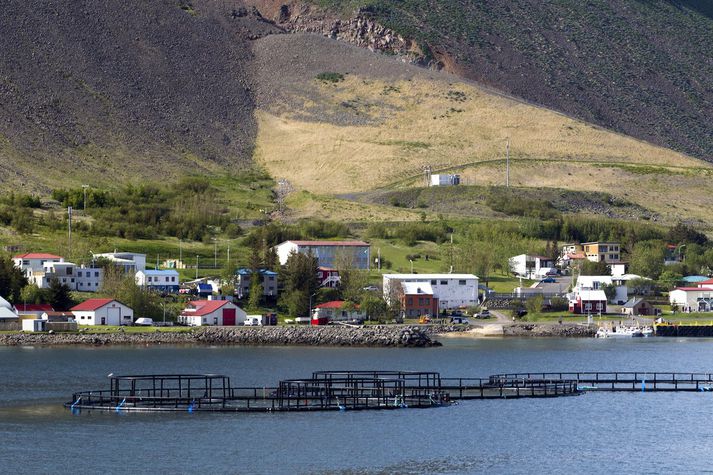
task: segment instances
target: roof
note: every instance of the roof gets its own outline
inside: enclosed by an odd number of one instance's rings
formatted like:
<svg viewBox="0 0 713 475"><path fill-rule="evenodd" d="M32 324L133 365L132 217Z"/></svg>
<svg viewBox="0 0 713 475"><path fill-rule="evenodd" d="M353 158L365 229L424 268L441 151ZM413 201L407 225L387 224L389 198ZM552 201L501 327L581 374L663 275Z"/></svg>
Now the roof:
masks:
<svg viewBox="0 0 713 475"><path fill-rule="evenodd" d="M0 320L9 319L19 319L18 315L11 310L3 306L0 306Z"/></svg>
<svg viewBox="0 0 713 475"><path fill-rule="evenodd" d="M136 273L142 273L146 275L178 275L178 272L175 270L151 270L147 269L145 270L141 270Z"/></svg>
<svg viewBox="0 0 713 475"><path fill-rule="evenodd" d="M612 284L613 280L611 276L587 276L581 275L577 277L576 286L578 288L587 287L591 287L596 282L606 284L608 285Z"/></svg>
<svg viewBox="0 0 713 475"><path fill-rule="evenodd" d="M644 299L640 297L633 297L623 305L623 308L633 308L643 302L644 302Z"/></svg>
<svg viewBox="0 0 713 475"><path fill-rule="evenodd" d="M355 246L360 247L369 246L369 244L365 242L361 241L308 241L290 240L284 242L280 245L287 243L291 243L295 244L299 246L336 246L340 247Z"/></svg>
<svg viewBox="0 0 713 475"><path fill-rule="evenodd" d="M16 259L62 259L64 257L46 253L28 253L17 255L12 258Z"/></svg>
<svg viewBox="0 0 713 475"><path fill-rule="evenodd" d="M114 299L89 299L75 306L70 309L72 311L94 311L112 302L117 301Z"/></svg>
<svg viewBox="0 0 713 475"><path fill-rule="evenodd" d="M189 303L187 308L182 313L182 315L201 316L209 314L219 309L230 302L226 300L197 300ZM190 311L189 308L195 308L195 311Z"/></svg>
<svg viewBox="0 0 713 475"><path fill-rule="evenodd" d="M236 272L236 274L241 275L249 276L253 273L252 269L246 268L239 268ZM272 271L267 269L259 269L258 272L261 275L274 275L274 276L278 275L277 272Z"/></svg>
<svg viewBox="0 0 713 475"><path fill-rule="evenodd" d="M445 279L478 279L478 277L472 274L384 274L383 277L391 279L405 280L406 279L432 280Z"/></svg>
<svg viewBox="0 0 713 475"><path fill-rule="evenodd" d="M578 295L579 299L583 301L606 301L607 299L605 292L602 290L579 290Z"/></svg>
<svg viewBox="0 0 713 475"><path fill-rule="evenodd" d="M315 306L315 308L341 308L344 303L344 301L338 300L334 300L336 301L331 301L320 304Z"/></svg>
<svg viewBox="0 0 713 475"><path fill-rule="evenodd" d="M54 310L50 304L18 304L14 306L18 312L34 312L38 311L47 312L53 312Z"/></svg>
<svg viewBox="0 0 713 475"><path fill-rule="evenodd" d="M620 242L612 241L594 241L592 242L587 242L581 243L581 245L585 245L604 244L614 244L618 245L619 243Z"/></svg>
<svg viewBox="0 0 713 475"><path fill-rule="evenodd" d="M681 279L683 281L689 283L697 283L707 281L710 279L706 276L700 276L694 275L692 276L686 276Z"/></svg>
<svg viewBox="0 0 713 475"><path fill-rule="evenodd" d="M576 252L568 253L567 256L570 259L586 259L586 256L583 251L582 253L580 250L580 252Z"/></svg>
<svg viewBox="0 0 713 475"><path fill-rule="evenodd" d="M415 295L419 294L424 295L433 295L433 290L430 283L411 282L402 282L402 287L405 295Z"/></svg>
<svg viewBox="0 0 713 475"><path fill-rule="evenodd" d="M692 291L709 292L707 293L713 292L713 288L699 287L678 287L672 290L673 291L679 290L689 292L687 291Z"/></svg>
<svg viewBox="0 0 713 475"><path fill-rule="evenodd" d="M709 280L699 281L698 280L697 284L702 285L713 285L713 279L707 279Z"/></svg>

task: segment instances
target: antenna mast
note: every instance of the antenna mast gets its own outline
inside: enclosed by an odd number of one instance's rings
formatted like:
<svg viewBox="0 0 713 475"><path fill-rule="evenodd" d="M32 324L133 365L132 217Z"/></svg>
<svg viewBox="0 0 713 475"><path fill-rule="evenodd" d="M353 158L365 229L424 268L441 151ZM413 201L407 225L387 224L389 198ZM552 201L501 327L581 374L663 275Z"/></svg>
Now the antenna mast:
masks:
<svg viewBox="0 0 713 475"><path fill-rule="evenodd" d="M508 137L506 144L506 187L509 187L509 178L510 170L509 161L510 145L510 141Z"/></svg>

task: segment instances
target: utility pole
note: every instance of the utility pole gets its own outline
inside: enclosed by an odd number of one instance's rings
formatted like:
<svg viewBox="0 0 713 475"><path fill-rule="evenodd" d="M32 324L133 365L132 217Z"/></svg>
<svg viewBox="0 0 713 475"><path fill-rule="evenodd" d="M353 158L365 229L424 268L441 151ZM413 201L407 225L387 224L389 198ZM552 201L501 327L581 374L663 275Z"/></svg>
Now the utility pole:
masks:
<svg viewBox="0 0 713 475"><path fill-rule="evenodd" d="M506 187L509 187L509 180L510 168L509 163L510 145L510 141L508 137L506 145Z"/></svg>
<svg viewBox="0 0 713 475"><path fill-rule="evenodd" d="M214 269L217 269L217 239L215 238L213 238L214 242Z"/></svg>
<svg viewBox="0 0 713 475"><path fill-rule="evenodd" d="M198 266L199 260L198 255L196 255L196 281L198 278Z"/></svg>
<svg viewBox="0 0 713 475"><path fill-rule="evenodd" d="M90 185L83 184L82 186L84 195L83 210L85 215L86 215L87 203L87 189L89 186Z"/></svg>
<svg viewBox="0 0 713 475"><path fill-rule="evenodd" d="M182 239L180 239L179 242L179 261L182 262Z"/></svg>
<svg viewBox="0 0 713 475"><path fill-rule="evenodd" d="M227 250L227 268L230 269L230 248L228 245Z"/></svg>
<svg viewBox="0 0 713 475"><path fill-rule="evenodd" d="M72 215L72 207L68 205L68 258L71 259L71 251L72 247L71 242L71 237Z"/></svg>

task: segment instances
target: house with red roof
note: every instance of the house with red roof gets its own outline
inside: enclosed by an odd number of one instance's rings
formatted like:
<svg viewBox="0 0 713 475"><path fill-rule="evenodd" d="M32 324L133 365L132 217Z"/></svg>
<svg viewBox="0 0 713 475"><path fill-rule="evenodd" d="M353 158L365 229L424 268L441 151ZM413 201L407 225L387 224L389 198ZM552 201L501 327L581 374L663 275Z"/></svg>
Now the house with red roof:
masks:
<svg viewBox="0 0 713 475"><path fill-rule="evenodd" d="M188 303L187 307L183 311L178 317L178 322L189 326L231 326L244 324L247 317L245 311L233 303L227 300L197 300Z"/></svg>
<svg viewBox="0 0 713 475"><path fill-rule="evenodd" d="M318 259L318 265L324 267L335 268L339 264L349 264L351 267L359 269L369 269L370 263L370 245L362 241L313 241L291 240L278 244L275 248L281 265L285 265L290 254L295 253L310 254Z"/></svg>
<svg viewBox="0 0 713 475"><path fill-rule="evenodd" d="M53 307L49 304L16 304L15 308L20 318L27 317L31 317L37 319L41 318L42 314L49 312L54 312Z"/></svg>
<svg viewBox="0 0 713 475"><path fill-rule="evenodd" d="M115 299L89 299L70 309L75 317L75 321L80 325L111 325L115 326L124 325L131 325L133 322L133 310L129 307L116 300Z"/></svg>
<svg viewBox="0 0 713 475"><path fill-rule="evenodd" d="M362 321L367 317L357 304L353 309L346 309L343 301L339 300L326 302L315 306L312 311L311 325L326 325L331 322L344 321L342 322Z"/></svg>

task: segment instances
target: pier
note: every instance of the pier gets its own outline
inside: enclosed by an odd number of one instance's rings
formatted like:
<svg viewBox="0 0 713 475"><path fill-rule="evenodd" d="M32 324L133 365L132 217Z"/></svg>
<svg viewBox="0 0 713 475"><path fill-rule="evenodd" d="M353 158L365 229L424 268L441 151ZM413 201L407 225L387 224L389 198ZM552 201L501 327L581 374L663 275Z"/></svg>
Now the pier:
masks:
<svg viewBox="0 0 713 475"><path fill-rule="evenodd" d="M628 392L688 392L713 390L713 373L643 372L550 372L499 374L483 378L444 378L437 372L397 371L317 371L308 378L281 380L275 386L253 387L233 387L229 377L217 374L147 375L109 376L110 382L109 389L76 392L65 406L75 411L88 409L123 412L151 412L155 411L190 412L266 412L397 409L446 406L460 400L532 398L547 398L579 395L589 391Z"/></svg>

